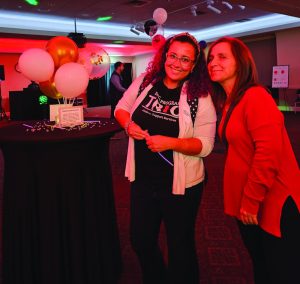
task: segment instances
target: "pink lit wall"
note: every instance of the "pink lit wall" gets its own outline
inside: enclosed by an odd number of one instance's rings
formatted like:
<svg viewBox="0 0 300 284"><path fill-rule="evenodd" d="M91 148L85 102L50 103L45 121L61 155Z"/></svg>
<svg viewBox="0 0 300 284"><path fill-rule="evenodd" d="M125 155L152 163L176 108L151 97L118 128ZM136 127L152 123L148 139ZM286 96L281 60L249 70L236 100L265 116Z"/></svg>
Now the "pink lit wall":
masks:
<svg viewBox="0 0 300 284"><path fill-rule="evenodd" d="M289 87L293 89L300 88L300 28L295 28L289 30L279 31L276 33L277 53L277 61L278 65L289 65L290 74L289 79Z"/></svg>
<svg viewBox="0 0 300 284"><path fill-rule="evenodd" d="M5 111L9 111L9 91L17 91L22 90L30 84L30 80L29 80L15 70L15 65L17 64L20 54L16 53L0 53L0 65L4 65L5 76L5 80L1 82L1 91L3 100L2 101L2 106L4 107Z"/></svg>
<svg viewBox="0 0 300 284"><path fill-rule="evenodd" d="M296 99L296 93L297 89L300 89L300 28L295 28L276 32L277 59L277 65L289 65L289 88L280 90L279 94L281 101L286 101L289 105L293 105Z"/></svg>

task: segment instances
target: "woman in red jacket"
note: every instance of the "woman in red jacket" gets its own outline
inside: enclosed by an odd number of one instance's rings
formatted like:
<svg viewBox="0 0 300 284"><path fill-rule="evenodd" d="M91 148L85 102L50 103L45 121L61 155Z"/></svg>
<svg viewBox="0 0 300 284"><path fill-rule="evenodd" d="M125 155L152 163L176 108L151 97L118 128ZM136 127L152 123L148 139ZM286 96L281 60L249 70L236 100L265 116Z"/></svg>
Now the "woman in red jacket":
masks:
<svg viewBox="0 0 300 284"><path fill-rule="evenodd" d="M219 134L221 138L227 145L227 153L224 171L224 203L225 213L237 218L241 235L253 262L255 283L300 283L300 182L300 171L285 128L283 115L278 109L271 95L258 82L256 68L251 53L244 43L235 38L222 37L211 45L208 54L208 67L213 86L216 105L222 115L219 126Z"/></svg>

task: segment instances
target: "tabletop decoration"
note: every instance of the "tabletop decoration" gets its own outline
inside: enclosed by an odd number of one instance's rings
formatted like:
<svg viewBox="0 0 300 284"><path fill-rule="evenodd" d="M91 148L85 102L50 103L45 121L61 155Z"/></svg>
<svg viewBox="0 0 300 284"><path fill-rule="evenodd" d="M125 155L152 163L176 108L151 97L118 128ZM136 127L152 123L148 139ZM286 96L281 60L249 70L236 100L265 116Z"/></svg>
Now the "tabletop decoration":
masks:
<svg viewBox="0 0 300 284"><path fill-rule="evenodd" d="M26 78L39 84L40 90L47 96L58 100L62 98L71 99L83 94L88 86L89 76L88 72L84 65L78 62L79 52L77 45L72 39L64 36L58 36L50 39L44 49L38 48L34 48L24 51L20 56L18 62L18 66L21 72Z"/></svg>
<svg viewBox="0 0 300 284"><path fill-rule="evenodd" d="M64 127L58 125L54 122L48 121L38 121L31 124L27 123L23 123L22 125L27 133L44 132L49 132L57 130L70 131L80 131L87 128L90 129L95 128L99 128L112 125L116 123L113 121L106 120L106 121L97 120L87 121L89 120L85 121L80 125L76 125Z"/></svg>
<svg viewBox="0 0 300 284"><path fill-rule="evenodd" d="M100 78L106 74L110 66L110 58L106 51L98 46L90 46L79 53L79 49L74 41L68 37L62 36L57 36L50 39L44 49L30 49L21 54L18 63L21 73L30 80L39 84L40 90L47 96L58 100L58 106L54 108L50 107L50 121L54 121L52 128L71 128L75 126L80 126L84 124L83 113L83 106L73 106L75 98L85 93L90 80ZM33 132L38 131L37 127L29 128L28 131ZM164 14L159 12L159 17Z"/></svg>

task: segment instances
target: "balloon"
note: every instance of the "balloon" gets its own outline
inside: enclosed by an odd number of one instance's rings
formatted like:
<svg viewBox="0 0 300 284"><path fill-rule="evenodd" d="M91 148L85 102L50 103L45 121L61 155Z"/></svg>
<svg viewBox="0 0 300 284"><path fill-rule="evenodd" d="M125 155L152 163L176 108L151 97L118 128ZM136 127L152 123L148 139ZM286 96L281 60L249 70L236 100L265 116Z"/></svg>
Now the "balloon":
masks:
<svg viewBox="0 0 300 284"><path fill-rule="evenodd" d="M78 63L84 66L88 73L90 75L92 71L93 67L92 63L90 59L90 51L88 49L84 48L79 50L79 56L77 62Z"/></svg>
<svg viewBox="0 0 300 284"><path fill-rule="evenodd" d="M155 35L158 35L159 34L163 36L164 34L164 30L163 26L159 25L156 26L156 31Z"/></svg>
<svg viewBox="0 0 300 284"><path fill-rule="evenodd" d="M54 81L54 76L49 80L44 82L40 82L39 85L41 92L47 96L55 99L59 99L63 97L62 96L57 90Z"/></svg>
<svg viewBox="0 0 300 284"><path fill-rule="evenodd" d="M84 66L78 63L71 62L63 65L56 71L54 78L56 88L61 95L66 98L74 98L78 96L83 93L86 89L88 85L89 80L89 76Z"/></svg>
<svg viewBox="0 0 300 284"><path fill-rule="evenodd" d="M207 44L205 40L201 40L199 43L199 45L201 49L205 49L207 46Z"/></svg>
<svg viewBox="0 0 300 284"><path fill-rule="evenodd" d="M57 68L64 64L71 62L76 62L78 58L78 48L75 42L69 38L64 36L58 36L49 40L46 46L46 49L52 57L54 61L55 67L56 68Z"/></svg>
<svg viewBox="0 0 300 284"><path fill-rule="evenodd" d="M161 8L158 8L154 10L153 14L153 18L157 23L157 24L161 25L164 24L167 19L167 13L165 9Z"/></svg>
<svg viewBox="0 0 300 284"><path fill-rule="evenodd" d="M109 69L110 67L110 58L106 51L100 47L94 46L92 46L87 48L80 54L80 59L79 57L78 63L81 63L88 71L90 80L91 79L95 79L103 77Z"/></svg>
<svg viewBox="0 0 300 284"><path fill-rule="evenodd" d="M38 48L31 48L22 53L19 59L18 63L18 67L23 75L27 77L29 80L39 82L48 80L53 75L54 71L54 63L52 58L50 54L46 51L42 49Z"/></svg>
<svg viewBox="0 0 300 284"><path fill-rule="evenodd" d="M144 29L146 34L150 36L152 36L156 33L157 29L157 23L153 20L147 20L144 24Z"/></svg>
<svg viewBox="0 0 300 284"><path fill-rule="evenodd" d="M159 49L165 44L166 40L163 35L157 34L159 35L155 35L152 39L152 45L155 49Z"/></svg>

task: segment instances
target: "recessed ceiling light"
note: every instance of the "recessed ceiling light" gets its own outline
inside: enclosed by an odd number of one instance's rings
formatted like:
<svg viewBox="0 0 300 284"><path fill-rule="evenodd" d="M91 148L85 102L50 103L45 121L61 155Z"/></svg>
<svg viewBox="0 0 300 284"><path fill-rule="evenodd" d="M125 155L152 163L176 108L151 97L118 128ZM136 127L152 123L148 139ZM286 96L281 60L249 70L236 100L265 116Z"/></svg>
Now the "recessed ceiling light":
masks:
<svg viewBox="0 0 300 284"><path fill-rule="evenodd" d="M111 43L118 44L122 44L126 42L122 40L116 40Z"/></svg>
<svg viewBox="0 0 300 284"><path fill-rule="evenodd" d="M36 6L40 3L36 0L25 0L25 3L26 1L29 5Z"/></svg>
<svg viewBox="0 0 300 284"><path fill-rule="evenodd" d="M108 21L112 19L112 16L103 16L105 17L101 17L97 18L97 21Z"/></svg>

